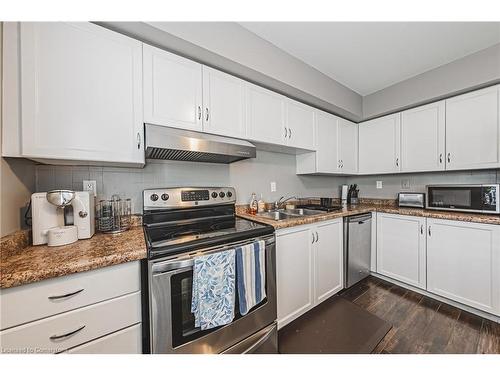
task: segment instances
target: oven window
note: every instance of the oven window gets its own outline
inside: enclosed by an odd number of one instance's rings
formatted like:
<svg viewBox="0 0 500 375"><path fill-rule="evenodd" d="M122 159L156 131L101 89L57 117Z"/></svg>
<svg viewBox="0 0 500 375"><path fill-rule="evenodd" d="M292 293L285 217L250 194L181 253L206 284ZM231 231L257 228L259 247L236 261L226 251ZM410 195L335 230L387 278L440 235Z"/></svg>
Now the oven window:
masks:
<svg viewBox="0 0 500 375"><path fill-rule="evenodd" d="M207 330L202 330L194 325L195 321L194 314L191 313L192 289L193 270L189 269L184 272L178 273L171 276L171 300L172 322L172 346L174 348L199 338L224 327L222 326ZM235 306L235 320L243 318L239 313L239 307L238 294L236 291ZM267 297L264 300L249 311L247 315L267 302ZM266 295L267 293L267 282L266 284Z"/></svg>

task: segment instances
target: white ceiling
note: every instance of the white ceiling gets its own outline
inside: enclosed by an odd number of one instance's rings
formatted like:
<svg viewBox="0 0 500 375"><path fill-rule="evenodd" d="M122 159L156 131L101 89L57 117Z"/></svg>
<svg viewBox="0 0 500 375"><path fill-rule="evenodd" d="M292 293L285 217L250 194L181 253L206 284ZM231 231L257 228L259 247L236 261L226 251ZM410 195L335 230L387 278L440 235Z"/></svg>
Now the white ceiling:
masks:
<svg viewBox="0 0 500 375"><path fill-rule="evenodd" d="M360 94L364 96L419 74L491 46L500 42L500 22L483 23L479 22L360 22L242 22L242 26L297 58Z"/></svg>

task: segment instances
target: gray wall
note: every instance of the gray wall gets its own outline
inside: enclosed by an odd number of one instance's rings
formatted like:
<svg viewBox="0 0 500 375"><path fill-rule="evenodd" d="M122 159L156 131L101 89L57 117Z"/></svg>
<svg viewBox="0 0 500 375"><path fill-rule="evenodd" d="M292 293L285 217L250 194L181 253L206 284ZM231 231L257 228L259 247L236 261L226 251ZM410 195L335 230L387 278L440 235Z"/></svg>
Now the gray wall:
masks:
<svg viewBox="0 0 500 375"><path fill-rule="evenodd" d="M157 22L153 23L129 22L99 22L98 24L167 50L240 77L316 107L339 115L353 121L362 120L362 96L256 35L235 22Z"/></svg>
<svg viewBox="0 0 500 375"><path fill-rule="evenodd" d="M378 198L395 199L399 191L425 192L425 186L431 184L454 184L469 183L473 184L482 183L500 183L500 170L483 170L479 171L441 172L391 175L368 176L348 177L348 184L358 184L360 191L360 197L369 198ZM376 189L376 181L383 181L383 189ZM403 182L408 179L410 183L410 188L403 188Z"/></svg>
<svg viewBox="0 0 500 375"><path fill-rule="evenodd" d="M374 93L363 97L363 118L367 119L389 113L399 111L406 108L426 103L484 86L500 82L500 43L491 47L411 78Z"/></svg>
<svg viewBox="0 0 500 375"><path fill-rule="evenodd" d="M97 180L98 199L109 199L113 193L124 197L132 198L134 213L140 213L142 204L142 190L147 188L185 186L232 186L236 188L238 203L248 203L251 193L263 194L264 200L272 202L283 195L316 196L338 196L339 186L344 183L346 179L341 177L302 177L295 175L295 155L259 151L256 159L236 162L229 165L219 164L166 161L149 161L144 169L107 167L59 166L39 165L36 169L36 191L44 191L67 188L81 191L83 179ZM269 184L273 181L277 183L277 191L271 193Z"/></svg>

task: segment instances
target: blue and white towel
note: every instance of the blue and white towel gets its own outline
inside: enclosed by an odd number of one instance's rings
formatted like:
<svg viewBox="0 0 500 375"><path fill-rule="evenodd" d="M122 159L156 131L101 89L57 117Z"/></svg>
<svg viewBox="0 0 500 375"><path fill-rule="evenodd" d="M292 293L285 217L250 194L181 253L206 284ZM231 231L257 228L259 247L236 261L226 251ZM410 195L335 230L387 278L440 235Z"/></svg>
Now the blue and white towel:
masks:
<svg viewBox="0 0 500 375"><path fill-rule="evenodd" d="M236 248L236 257L237 281L239 304L239 310L241 315L246 315L250 309L262 301L266 297L265 284L266 277L265 270L265 241L259 241L245 246Z"/></svg>
<svg viewBox="0 0 500 375"><path fill-rule="evenodd" d="M191 310L195 317L195 326L204 330L227 324L232 322L234 318L235 294L235 250L233 249L195 258L193 270L192 304Z"/></svg>

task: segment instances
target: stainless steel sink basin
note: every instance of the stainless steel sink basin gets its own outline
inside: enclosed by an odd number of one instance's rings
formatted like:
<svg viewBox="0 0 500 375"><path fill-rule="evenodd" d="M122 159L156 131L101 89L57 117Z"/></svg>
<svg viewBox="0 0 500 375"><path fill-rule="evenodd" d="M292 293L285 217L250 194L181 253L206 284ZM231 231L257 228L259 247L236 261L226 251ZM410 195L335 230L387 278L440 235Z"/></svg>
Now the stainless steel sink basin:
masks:
<svg viewBox="0 0 500 375"><path fill-rule="evenodd" d="M273 210L256 214L259 216L271 219L277 221L304 216L308 216L320 214L324 213L323 211L306 209L282 209L278 210Z"/></svg>

